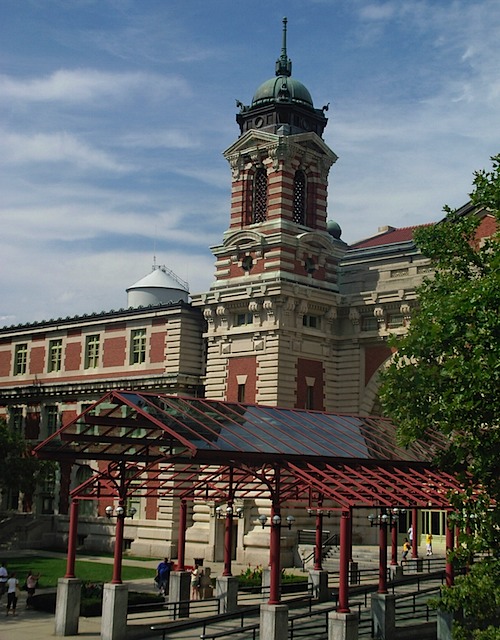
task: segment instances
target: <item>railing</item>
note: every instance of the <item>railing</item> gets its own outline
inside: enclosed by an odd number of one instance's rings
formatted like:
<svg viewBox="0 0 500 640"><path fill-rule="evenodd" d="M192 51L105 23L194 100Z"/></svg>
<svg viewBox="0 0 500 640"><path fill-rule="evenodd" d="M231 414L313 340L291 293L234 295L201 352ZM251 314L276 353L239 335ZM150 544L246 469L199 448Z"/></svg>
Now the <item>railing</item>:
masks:
<svg viewBox="0 0 500 640"><path fill-rule="evenodd" d="M322 540L321 553L321 558L323 559L325 554L329 551L332 546L338 546L339 542L339 533L334 533L330 535ZM315 551L314 549L310 554L302 559L302 563L303 569L310 559L314 557ZM306 530L298 531L299 535L298 539L300 545L300 534L311 533ZM302 544L308 544L310 543L302 542ZM323 532L328 534L331 532Z"/></svg>
<svg viewBox="0 0 500 640"><path fill-rule="evenodd" d="M127 611L127 620L136 621L143 619L150 619L153 612L155 617L176 620L184 616L184 611L189 610L189 616L214 615L219 615L221 607L220 599L215 597L201 600L186 600L152 604L130 605Z"/></svg>
<svg viewBox="0 0 500 640"><path fill-rule="evenodd" d="M396 622L403 620L407 621L409 614L413 619L417 618L422 619L428 622L431 618L435 618L437 614L435 610L431 609L428 605L428 597L432 594L439 595L439 587L431 587L426 589L417 591L419 593L414 593L396 596L395 610L396 618Z"/></svg>

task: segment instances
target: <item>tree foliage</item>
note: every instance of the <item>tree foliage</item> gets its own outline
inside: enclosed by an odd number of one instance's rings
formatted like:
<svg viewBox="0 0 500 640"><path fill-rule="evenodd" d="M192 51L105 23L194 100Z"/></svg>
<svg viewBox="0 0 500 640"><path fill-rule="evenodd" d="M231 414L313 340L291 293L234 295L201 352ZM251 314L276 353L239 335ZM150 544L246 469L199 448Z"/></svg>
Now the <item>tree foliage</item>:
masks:
<svg viewBox="0 0 500 640"><path fill-rule="evenodd" d="M415 241L421 252L431 260L433 275L418 289L418 306L406 335L391 341L397 351L392 362L382 376L381 399L385 412L398 423L400 443L407 445L417 439L423 439L431 432L441 434L444 450L436 452L435 462L443 469L458 475L465 488L464 494L451 497L456 507L456 521L461 531L470 531L470 536L462 535L461 554L470 557L475 552L498 550L500 543L500 511L497 507L500 499L500 428L498 411L500 404L500 272L499 232L500 213L500 155L492 158L492 171L476 171L471 198L475 213L464 215L445 207L446 218L438 224L419 229L415 235ZM496 218L496 229L487 240L478 241L477 231L481 216L485 212ZM498 571L490 571L497 561L487 566L499 591ZM477 634L462 637L479 638Z"/></svg>
<svg viewBox="0 0 500 640"><path fill-rule="evenodd" d="M54 468L54 463L35 459L31 453L31 446L18 432L11 429L4 420L0 420L0 450L2 454L2 464L0 464L0 490L12 489L25 495L25 504L30 507L33 494L40 483Z"/></svg>

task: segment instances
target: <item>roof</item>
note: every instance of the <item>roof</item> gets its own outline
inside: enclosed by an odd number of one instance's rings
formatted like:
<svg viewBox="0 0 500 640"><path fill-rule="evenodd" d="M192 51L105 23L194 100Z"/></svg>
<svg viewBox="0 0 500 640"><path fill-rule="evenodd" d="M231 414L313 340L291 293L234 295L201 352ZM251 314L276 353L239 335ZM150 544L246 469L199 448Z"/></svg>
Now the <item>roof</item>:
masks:
<svg viewBox="0 0 500 640"><path fill-rule="evenodd" d="M341 507L386 505L448 506L447 491L460 489L458 483L448 475L434 469L431 462L435 450L442 446L436 438L405 449L396 443L396 425L383 417L359 416L180 397L124 390L110 392L35 448L35 454L42 458L73 461L100 460L109 464L99 466L104 469L73 492L84 499L117 495L116 475L125 470L127 495L160 496L171 494L188 499L221 500L237 486L238 497L267 496L277 490L281 500L292 499L310 504L323 498L331 500Z"/></svg>
<svg viewBox="0 0 500 640"><path fill-rule="evenodd" d="M127 292L134 289L151 288L160 288L180 290L188 292L188 284L180 280L174 273L163 266L158 267L154 267L150 273L131 286L127 288Z"/></svg>
<svg viewBox="0 0 500 640"><path fill-rule="evenodd" d="M386 245L412 241L414 235L414 231L419 228L429 226L435 223L429 223L422 225L417 225L408 227L398 228L389 227L388 230L371 237L352 244L349 248L352 249L358 249L376 247Z"/></svg>

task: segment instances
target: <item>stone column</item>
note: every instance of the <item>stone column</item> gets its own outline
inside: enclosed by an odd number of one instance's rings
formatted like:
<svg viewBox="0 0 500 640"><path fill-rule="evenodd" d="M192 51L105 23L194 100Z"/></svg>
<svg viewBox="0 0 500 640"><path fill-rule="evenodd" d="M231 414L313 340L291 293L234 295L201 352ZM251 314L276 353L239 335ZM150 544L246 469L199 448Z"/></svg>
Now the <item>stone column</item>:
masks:
<svg viewBox="0 0 500 640"><path fill-rule="evenodd" d="M375 593L371 595L371 608L374 633L374 637L386 640L392 640L395 636L395 595L384 593Z"/></svg>
<svg viewBox="0 0 500 640"><path fill-rule="evenodd" d="M101 640L123 640L127 634L127 617L128 595L128 584L122 584L105 583L103 589L102 615L101 628Z"/></svg>
<svg viewBox="0 0 500 640"><path fill-rule="evenodd" d="M346 613L330 612L328 615L328 640L358 640L358 615L355 613Z"/></svg>
<svg viewBox="0 0 500 640"><path fill-rule="evenodd" d="M313 570L315 569L309 571L309 575L308 582L312 587L312 594L314 598L321 602L327 601L329 600L328 579L328 572L321 570Z"/></svg>
<svg viewBox="0 0 500 640"><path fill-rule="evenodd" d="M260 638L267 640L288 640L288 606L283 604L262 604L260 607Z"/></svg>
<svg viewBox="0 0 500 640"><path fill-rule="evenodd" d="M176 617L188 617L190 608L189 604L190 594L191 573L188 571L172 571L170 575L169 604L169 612ZM183 604L173 604L181 602Z"/></svg>
<svg viewBox="0 0 500 640"><path fill-rule="evenodd" d="M218 576L216 582L216 597L220 600L221 606L220 613L230 613L236 611L238 607L238 588L239 584L238 577L234 576Z"/></svg>
<svg viewBox="0 0 500 640"><path fill-rule="evenodd" d="M437 640L452 640L452 633L453 621L454 617L452 613L444 611L437 609Z"/></svg>
<svg viewBox="0 0 500 640"><path fill-rule="evenodd" d="M79 622L81 595L81 580L74 578L60 578L58 581L56 605L55 618L55 636L70 636L77 635Z"/></svg>

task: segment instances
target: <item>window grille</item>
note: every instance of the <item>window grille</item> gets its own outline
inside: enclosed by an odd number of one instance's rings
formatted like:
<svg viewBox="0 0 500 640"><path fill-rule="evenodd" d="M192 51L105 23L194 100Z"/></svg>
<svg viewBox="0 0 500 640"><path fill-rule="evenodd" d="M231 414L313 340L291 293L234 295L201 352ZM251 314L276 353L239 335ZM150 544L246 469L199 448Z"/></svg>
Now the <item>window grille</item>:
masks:
<svg viewBox="0 0 500 640"><path fill-rule="evenodd" d="M254 183L254 190L253 223L260 223L266 221L267 217L267 189L268 183L266 170L260 167L255 174Z"/></svg>
<svg viewBox="0 0 500 640"><path fill-rule="evenodd" d="M15 348L14 367L14 375L21 375L26 374L27 370L27 363L28 345L25 343L17 345Z"/></svg>
<svg viewBox="0 0 500 640"><path fill-rule="evenodd" d="M62 341L63 340L59 339L49 341L48 367L48 372L56 372L61 370L62 358Z"/></svg>
<svg viewBox="0 0 500 640"><path fill-rule="evenodd" d="M130 364L140 364L145 362L146 358L146 329L140 329L131 331L131 349Z"/></svg>
<svg viewBox="0 0 500 640"><path fill-rule="evenodd" d="M91 335L86 337L85 358L85 369L93 368L97 368L99 365L100 335Z"/></svg>
<svg viewBox="0 0 500 640"><path fill-rule="evenodd" d="M304 171L300 170L295 172L294 181L294 190L293 213L293 221L298 224L305 224L306 196L306 179Z"/></svg>

